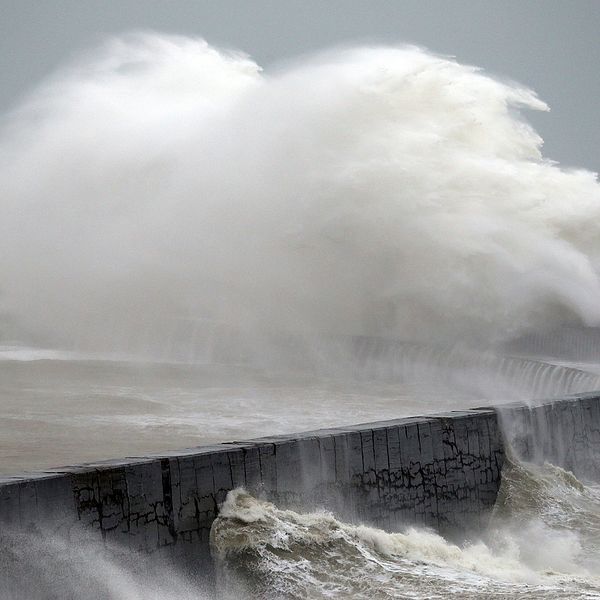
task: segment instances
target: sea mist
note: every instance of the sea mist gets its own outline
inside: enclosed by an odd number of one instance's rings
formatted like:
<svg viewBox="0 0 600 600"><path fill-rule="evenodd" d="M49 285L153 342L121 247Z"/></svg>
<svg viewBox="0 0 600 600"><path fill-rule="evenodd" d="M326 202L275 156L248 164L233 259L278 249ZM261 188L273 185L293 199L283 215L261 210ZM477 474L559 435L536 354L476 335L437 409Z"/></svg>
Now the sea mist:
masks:
<svg viewBox="0 0 600 600"><path fill-rule="evenodd" d="M593 172L565 169L541 156L542 140L521 116L522 109L548 110L532 91L414 47L338 48L265 72L245 54L215 49L200 39L139 33L113 39L52 75L4 119L1 138L0 305L4 341L92 351L148 355L187 340L182 357L210 361L216 338L243 353L267 355L275 340L279 359L293 344L281 340L334 336L382 336L418 343L486 345L564 324L600 324L600 188Z"/></svg>

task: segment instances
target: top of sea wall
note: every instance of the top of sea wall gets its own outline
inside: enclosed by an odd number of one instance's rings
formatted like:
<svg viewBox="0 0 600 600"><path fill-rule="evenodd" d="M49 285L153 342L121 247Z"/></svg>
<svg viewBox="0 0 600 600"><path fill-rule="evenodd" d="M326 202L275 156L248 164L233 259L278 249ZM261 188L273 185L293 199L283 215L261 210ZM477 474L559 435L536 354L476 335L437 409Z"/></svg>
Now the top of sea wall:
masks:
<svg viewBox="0 0 600 600"><path fill-rule="evenodd" d="M210 527L228 491L239 486L284 506L303 508L324 506L347 518L394 529L415 523L443 530L462 529L469 524L479 528L495 500L504 451L494 410L484 409L378 422L194 448L147 457L105 461L5 479L0 483L0 523L19 528L42 528L49 525L55 530L68 530L77 524L100 531L103 540L124 543L135 549L148 551L183 543L207 546Z"/></svg>
<svg viewBox="0 0 600 600"><path fill-rule="evenodd" d="M499 490L505 447L497 413L490 407L312 431L194 448L148 456L96 462L0 479L0 532L10 529L43 532L49 528L55 533L71 535L77 528L96 533L98 540L146 552L164 551L188 556L207 555L210 528L228 491L239 487L284 506L305 509L327 507L346 520L364 522L395 531L412 524L427 526L448 534L462 534L485 527ZM557 416L566 410L575 425L569 430L577 437L581 428L587 440L600 425L600 395L590 394L542 404L532 410ZM524 405L509 405L503 411L528 414Z"/></svg>
<svg viewBox="0 0 600 600"><path fill-rule="evenodd" d="M144 465L164 458L185 457L223 452L265 444L278 444L311 438L326 437L340 433L367 429L374 430L386 429L393 426L431 422L437 420L458 419L485 413L496 412L505 415L521 416L527 420L526 414L533 416L537 414L562 414L575 402L581 403L585 410L589 411L588 422L600 422L600 391L568 395L563 398L540 400L531 403L515 402L498 405L451 411L373 422L262 437L239 441L226 442L152 453L141 456L134 456L101 460L72 465L54 467L8 475L0 474L0 486L62 477L71 475L122 468L126 466ZM543 434L543 424L529 421L535 429L531 435L538 437ZM545 407L550 408L550 413L546 410L539 411ZM521 428L520 433L525 436L525 429Z"/></svg>

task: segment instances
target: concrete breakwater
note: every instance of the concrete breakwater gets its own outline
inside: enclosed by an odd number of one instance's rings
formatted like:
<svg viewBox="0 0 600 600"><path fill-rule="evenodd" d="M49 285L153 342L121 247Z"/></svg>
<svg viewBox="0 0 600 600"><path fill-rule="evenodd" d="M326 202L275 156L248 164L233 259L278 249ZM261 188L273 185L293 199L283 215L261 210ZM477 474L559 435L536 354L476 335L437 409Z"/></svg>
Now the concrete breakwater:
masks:
<svg viewBox="0 0 600 600"><path fill-rule="evenodd" d="M484 528L498 493L508 438L525 458L533 458L539 439L544 439L548 455L571 470L598 475L596 456L600 455L600 394L589 394L541 404L531 409L518 404L504 407L501 412L486 408L394 420L188 449L147 457L107 461L0 479L0 538L5 531L57 534L68 539L85 531L87 539L194 563L209 559L209 532L227 492L241 486L280 505L300 508L324 506L346 519L368 523L393 531L410 524L425 525L448 535ZM510 421L509 432L503 436L502 426Z"/></svg>

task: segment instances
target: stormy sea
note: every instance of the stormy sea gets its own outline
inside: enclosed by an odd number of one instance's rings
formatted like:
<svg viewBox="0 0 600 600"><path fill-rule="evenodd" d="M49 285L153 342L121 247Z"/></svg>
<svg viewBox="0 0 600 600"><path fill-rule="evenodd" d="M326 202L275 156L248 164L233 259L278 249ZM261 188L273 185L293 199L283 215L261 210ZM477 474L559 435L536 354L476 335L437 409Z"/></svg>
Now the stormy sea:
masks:
<svg viewBox="0 0 600 600"><path fill-rule="evenodd" d="M264 70L243 52L216 48L199 39L153 33L134 33L110 40L72 60L41 83L0 121L0 476L241 439L513 402L533 403L600 388L600 186L594 172L563 167L542 155L543 140L526 121L527 111L549 109L531 89L414 46L339 47ZM229 493L209 534L216 586L166 563L141 569L126 548L106 554L73 536L20 534L0 550L0 599L212 600L249 599L402 598L421 599L600 598L600 482L580 477L543 458L531 464L510 449L490 524L476 536L453 540L411 524L396 532L376 529L363 522L347 522L318 505L299 513L238 489Z"/></svg>

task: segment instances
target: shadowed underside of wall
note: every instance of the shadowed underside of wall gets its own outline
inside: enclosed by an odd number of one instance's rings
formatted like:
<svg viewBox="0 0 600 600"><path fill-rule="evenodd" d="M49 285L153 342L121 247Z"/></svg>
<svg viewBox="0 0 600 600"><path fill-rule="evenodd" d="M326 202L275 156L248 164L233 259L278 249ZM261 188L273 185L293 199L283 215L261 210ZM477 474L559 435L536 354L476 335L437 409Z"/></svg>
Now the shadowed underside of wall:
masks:
<svg viewBox="0 0 600 600"><path fill-rule="evenodd" d="M209 530L228 491L241 486L282 506L304 509L327 507L346 520L364 522L393 531L414 524L432 527L447 535L460 535L485 527L498 492L505 452L499 417L493 408L467 411L373 423L191 449L149 457L102 462L0 480L0 531L15 531L77 539L84 531L87 539L132 550L159 554L182 563L196 563L209 558ZM545 432L552 436L556 458L561 453L568 468L584 464L587 471L592 470L593 452L600 452L600 395L590 395L544 404L530 410L514 404L502 410L503 422L511 422L510 439L514 439L526 450L534 447L539 433L529 434L535 422L545 422Z"/></svg>

